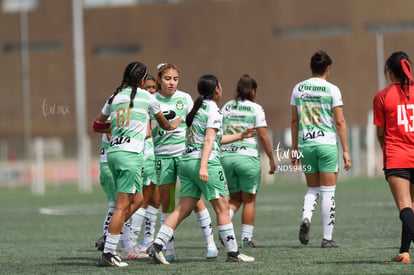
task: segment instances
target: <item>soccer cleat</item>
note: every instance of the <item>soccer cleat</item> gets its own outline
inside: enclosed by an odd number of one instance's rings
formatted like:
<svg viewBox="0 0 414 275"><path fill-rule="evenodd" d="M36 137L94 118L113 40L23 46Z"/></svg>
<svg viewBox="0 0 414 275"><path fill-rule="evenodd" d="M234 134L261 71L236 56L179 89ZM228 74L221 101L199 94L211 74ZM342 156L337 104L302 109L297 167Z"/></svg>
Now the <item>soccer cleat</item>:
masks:
<svg viewBox="0 0 414 275"><path fill-rule="evenodd" d="M128 264L124 262L122 262L121 258L115 253L102 253L102 254L98 261L98 266L101 267L124 267L128 266Z"/></svg>
<svg viewBox="0 0 414 275"><path fill-rule="evenodd" d="M139 249L139 247L137 243L136 245L131 248L127 249L122 249L120 255L123 259L128 259L132 260L139 259L144 259L149 257L147 253L145 252L141 252Z"/></svg>
<svg viewBox="0 0 414 275"><path fill-rule="evenodd" d="M103 236L102 236L96 241L95 246L99 251L103 251L104 249L106 237L104 234Z"/></svg>
<svg viewBox="0 0 414 275"><path fill-rule="evenodd" d="M238 252L228 252L227 257L227 262L252 262L256 259L253 257L242 254Z"/></svg>
<svg viewBox="0 0 414 275"><path fill-rule="evenodd" d="M207 249L206 257L208 260L213 259L215 259L218 255L218 250L216 249Z"/></svg>
<svg viewBox="0 0 414 275"><path fill-rule="evenodd" d="M311 224L308 218L304 218L300 226L299 237L300 242L305 245L307 245L309 242L309 238L310 226Z"/></svg>
<svg viewBox="0 0 414 275"><path fill-rule="evenodd" d="M155 243L153 243L147 250L148 255L152 258L155 263L159 264L163 264L168 265L169 263L165 258L162 252L162 245Z"/></svg>
<svg viewBox="0 0 414 275"><path fill-rule="evenodd" d="M259 247L258 243L251 241L253 240L249 240L245 239L247 240L243 240L240 245L241 248L255 248Z"/></svg>
<svg viewBox="0 0 414 275"><path fill-rule="evenodd" d="M176 257L174 251L171 251L167 250L165 255L165 259L169 262L177 260L176 259Z"/></svg>
<svg viewBox="0 0 414 275"><path fill-rule="evenodd" d="M394 262L399 262L401 263L406 264L410 263L410 259L409 254L408 252L402 252L404 253L399 253L391 259Z"/></svg>
<svg viewBox="0 0 414 275"><path fill-rule="evenodd" d="M333 240L329 240L323 239L321 245L322 248L335 248L340 247L340 245L334 241Z"/></svg>
<svg viewBox="0 0 414 275"><path fill-rule="evenodd" d="M172 236L170 240L166 243L165 248L166 246L165 253L165 258L168 262L175 261L176 259L175 253L174 250L174 236Z"/></svg>

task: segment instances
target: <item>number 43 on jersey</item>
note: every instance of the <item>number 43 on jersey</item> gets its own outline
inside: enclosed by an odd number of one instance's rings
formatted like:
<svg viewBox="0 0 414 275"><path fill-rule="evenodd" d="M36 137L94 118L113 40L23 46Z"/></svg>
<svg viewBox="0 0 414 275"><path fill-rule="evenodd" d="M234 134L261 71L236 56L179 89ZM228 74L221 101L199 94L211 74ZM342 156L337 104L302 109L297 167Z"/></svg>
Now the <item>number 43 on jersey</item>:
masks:
<svg viewBox="0 0 414 275"><path fill-rule="evenodd" d="M398 117L398 125L404 125L405 131L406 132L414 132L414 104L408 104L406 105L398 105L398 113L397 111Z"/></svg>

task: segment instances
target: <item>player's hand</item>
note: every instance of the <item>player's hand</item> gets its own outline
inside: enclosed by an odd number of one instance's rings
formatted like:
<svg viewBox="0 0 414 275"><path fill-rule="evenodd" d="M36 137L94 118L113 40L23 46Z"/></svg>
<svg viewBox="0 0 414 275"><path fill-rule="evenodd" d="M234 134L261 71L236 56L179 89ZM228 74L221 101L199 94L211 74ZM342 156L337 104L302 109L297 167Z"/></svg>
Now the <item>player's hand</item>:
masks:
<svg viewBox="0 0 414 275"><path fill-rule="evenodd" d="M171 124L171 130L173 130L177 128L179 126L183 119L182 117L179 117L175 119L171 122L170 126Z"/></svg>
<svg viewBox="0 0 414 275"><path fill-rule="evenodd" d="M245 130L242 133L242 139L247 138L253 137L256 133L256 129L254 128L249 128Z"/></svg>
<svg viewBox="0 0 414 275"><path fill-rule="evenodd" d="M208 171L206 167L200 167L199 174L199 176L200 180L206 183L208 182L209 178L209 176Z"/></svg>
<svg viewBox="0 0 414 275"><path fill-rule="evenodd" d="M350 169L352 165L351 163L351 159L348 151L344 152L343 153L344 165L344 169L347 170L349 170Z"/></svg>
<svg viewBox="0 0 414 275"><path fill-rule="evenodd" d="M274 174L276 170L276 167L275 162L273 159L269 161L270 169L268 173L270 174Z"/></svg>

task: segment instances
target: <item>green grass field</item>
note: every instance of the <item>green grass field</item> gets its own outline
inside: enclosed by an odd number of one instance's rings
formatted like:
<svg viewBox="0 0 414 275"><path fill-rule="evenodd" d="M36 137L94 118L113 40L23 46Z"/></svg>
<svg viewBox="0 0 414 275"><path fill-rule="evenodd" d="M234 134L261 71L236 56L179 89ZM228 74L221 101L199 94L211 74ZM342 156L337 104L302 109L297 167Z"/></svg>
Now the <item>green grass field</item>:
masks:
<svg viewBox="0 0 414 275"><path fill-rule="evenodd" d="M220 249L218 258L214 261L205 260L205 245L193 214L182 223L175 233L177 261L167 266L153 264L151 260L143 260L129 261L128 268L98 268L96 264L100 254L94 247L95 240L102 234L102 223L106 209L105 196L98 185L92 194L79 194L75 187L65 186L48 187L46 196L33 196L26 188L10 189L0 189L0 198L1 220L0 224L1 262L0 273L5 274L188 274L346 274L414 274L414 264L404 265L390 262L390 258L398 251L401 224L398 218L398 213L384 178L364 179L343 180L338 181L336 197L337 211L334 239L342 245L337 249L321 249L322 230L319 207L315 213L312 223L310 244L303 246L297 241L305 183L285 180L276 180L271 184L263 184L258 194L255 233L255 239L261 246L256 249L244 249L243 252L256 258L255 263L225 263L225 251L216 239L217 244ZM240 240L240 212L233 219L236 235ZM215 222L214 211L210 212Z"/></svg>

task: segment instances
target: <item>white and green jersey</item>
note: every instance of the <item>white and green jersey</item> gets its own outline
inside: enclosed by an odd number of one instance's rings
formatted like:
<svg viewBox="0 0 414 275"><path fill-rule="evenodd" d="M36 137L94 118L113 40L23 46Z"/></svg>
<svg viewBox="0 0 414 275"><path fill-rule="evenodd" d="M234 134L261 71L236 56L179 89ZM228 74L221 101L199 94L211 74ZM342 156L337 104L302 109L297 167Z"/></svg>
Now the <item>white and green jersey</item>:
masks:
<svg viewBox="0 0 414 275"><path fill-rule="evenodd" d="M153 141L151 137L147 137L145 140L144 149L144 162L147 161L155 161L154 152L154 146Z"/></svg>
<svg viewBox="0 0 414 275"><path fill-rule="evenodd" d="M186 128L185 117L190 112L193 107L193 101L190 95L178 90L170 97L165 97L158 92L154 95L160 104L160 108L164 115L170 123L175 119L182 116L183 120L175 130L167 131L161 128L153 116L151 116L151 129L154 145L154 154L160 157L166 156L167 157L172 157L181 156L185 149L185 142Z"/></svg>
<svg viewBox="0 0 414 275"><path fill-rule="evenodd" d="M241 101L231 100L224 105L221 110L223 114L223 127L225 135L233 134L242 132L248 128L256 128L267 127L267 125L263 108L258 104L249 100L245 100ZM258 141L256 136L249 138L221 146L221 156L223 157L238 154L257 157L259 156L258 149Z"/></svg>
<svg viewBox="0 0 414 275"><path fill-rule="evenodd" d="M111 136L109 152L118 151L126 151L139 153L143 151L144 147L144 141L147 134L147 121L149 118L149 111L153 114L160 112L159 103L145 90L138 88L134 100L134 104L133 108L129 108L130 100L131 88L125 88L118 93L114 98L112 104L106 103L102 110L102 114L110 117L111 123Z"/></svg>
<svg viewBox="0 0 414 275"><path fill-rule="evenodd" d="M187 132L186 149L184 153L183 158L201 159L201 155L204 143L207 128L218 129L217 133L209 159L210 160L219 157L220 147L221 142L223 133L222 128L222 122L223 116L220 110L215 102L211 100L204 100L200 108L196 114L193 121L191 127L187 128Z"/></svg>
<svg viewBox="0 0 414 275"><path fill-rule="evenodd" d="M109 140L106 133L105 133L103 134L102 135L101 147L100 156L100 163L106 163L107 161L107 154L109 147Z"/></svg>
<svg viewBox="0 0 414 275"><path fill-rule="evenodd" d="M298 145L299 147L310 146L321 144L337 144L336 133L336 129L333 114L333 108L343 105L341 93L338 87L331 83L321 78L314 77L299 83L294 87L291 98L291 105L297 107L299 122Z"/></svg>

